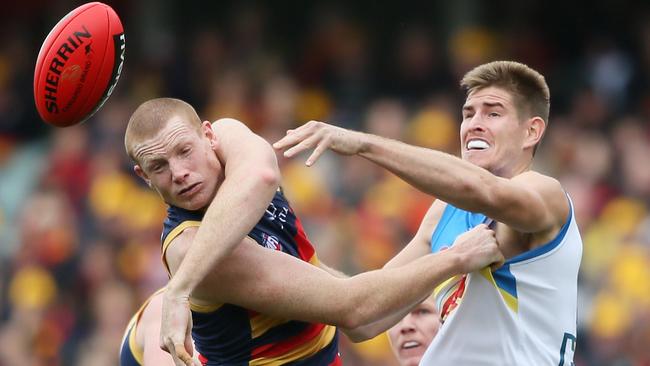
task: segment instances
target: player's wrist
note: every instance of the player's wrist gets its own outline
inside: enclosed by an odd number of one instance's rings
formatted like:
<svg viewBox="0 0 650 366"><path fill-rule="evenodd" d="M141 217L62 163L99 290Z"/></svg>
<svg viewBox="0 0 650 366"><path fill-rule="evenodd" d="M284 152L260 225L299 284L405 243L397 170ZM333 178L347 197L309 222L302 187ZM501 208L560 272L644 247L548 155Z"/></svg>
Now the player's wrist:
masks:
<svg viewBox="0 0 650 366"><path fill-rule="evenodd" d="M459 251L454 249L454 246L440 253L446 256L445 261L450 264L450 268L452 275L463 274L467 272L467 263L469 259L465 253Z"/></svg>
<svg viewBox="0 0 650 366"><path fill-rule="evenodd" d="M191 293L191 289L187 286L183 286L183 285L178 283L178 281L173 281L173 277L168 284L165 296L168 298L173 299L188 300Z"/></svg>

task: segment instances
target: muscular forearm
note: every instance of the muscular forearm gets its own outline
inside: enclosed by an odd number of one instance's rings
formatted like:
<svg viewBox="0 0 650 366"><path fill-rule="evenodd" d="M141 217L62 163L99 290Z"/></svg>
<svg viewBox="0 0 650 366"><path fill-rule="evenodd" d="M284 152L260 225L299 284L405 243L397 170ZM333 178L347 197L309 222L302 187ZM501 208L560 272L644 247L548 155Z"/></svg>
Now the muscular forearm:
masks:
<svg viewBox="0 0 650 366"><path fill-rule="evenodd" d="M348 338L354 342L361 342L373 338L386 331L396 324L401 320L414 308L421 302L425 300L429 295L421 296L421 299L414 304L410 306L405 307L386 317L369 324L362 325L355 328L339 328L345 333Z"/></svg>
<svg viewBox="0 0 650 366"><path fill-rule="evenodd" d="M181 264L168 285L169 293L173 295L188 296L197 286L242 240L260 219L278 187L280 176L275 154L269 144L259 136L254 134L241 122L231 119L221 119L213 124L215 152L224 166L225 178L205 213L201 224Z"/></svg>
<svg viewBox="0 0 650 366"><path fill-rule="evenodd" d="M486 200L486 187L493 185L498 178L484 169L449 154L434 150L414 146L370 134L362 134L363 145L358 154L363 157L389 170L404 180L422 191L460 208L472 211L483 208Z"/></svg>
<svg viewBox="0 0 650 366"><path fill-rule="evenodd" d="M451 251L446 251L435 254L431 254L416 260L406 266L365 273L347 279L347 294L339 300L346 306L341 310L349 315L343 327L352 329L370 324L380 320L384 319L380 325L386 329L393 319L386 319L417 304L430 294L439 283L455 275L463 272L462 262L459 256Z"/></svg>
<svg viewBox="0 0 650 366"><path fill-rule="evenodd" d="M169 290L189 295L222 258L228 255L232 250L253 227L259 220L272 198L277 187L277 180L263 176L255 177L235 177L226 179L205 214L202 223L197 232L192 244L178 269L170 281L168 286Z"/></svg>

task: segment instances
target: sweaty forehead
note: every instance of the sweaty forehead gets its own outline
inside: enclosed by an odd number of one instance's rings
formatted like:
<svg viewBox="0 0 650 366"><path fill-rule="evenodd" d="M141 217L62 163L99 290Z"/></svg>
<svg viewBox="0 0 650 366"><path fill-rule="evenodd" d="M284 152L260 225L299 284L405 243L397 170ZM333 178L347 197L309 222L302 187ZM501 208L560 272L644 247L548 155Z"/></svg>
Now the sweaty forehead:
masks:
<svg viewBox="0 0 650 366"><path fill-rule="evenodd" d="M181 142L194 138L198 138L197 132L185 123L179 122L170 122L154 136L142 139L134 144L133 151L134 157L141 162L148 159L154 158L158 156L163 155Z"/></svg>

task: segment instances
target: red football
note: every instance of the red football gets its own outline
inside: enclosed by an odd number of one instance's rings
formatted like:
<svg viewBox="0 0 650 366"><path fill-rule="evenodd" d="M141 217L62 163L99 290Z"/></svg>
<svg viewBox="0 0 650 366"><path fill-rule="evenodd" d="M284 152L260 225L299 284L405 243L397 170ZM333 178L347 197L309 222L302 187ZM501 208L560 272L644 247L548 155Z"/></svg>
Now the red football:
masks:
<svg viewBox="0 0 650 366"><path fill-rule="evenodd" d="M117 83L123 67L125 50L125 37L120 19L111 7L98 1L83 5L73 10L57 23L47 36L39 52L34 75L34 94L37 110L44 121L59 127L69 126L82 122L94 114L109 97Z"/></svg>

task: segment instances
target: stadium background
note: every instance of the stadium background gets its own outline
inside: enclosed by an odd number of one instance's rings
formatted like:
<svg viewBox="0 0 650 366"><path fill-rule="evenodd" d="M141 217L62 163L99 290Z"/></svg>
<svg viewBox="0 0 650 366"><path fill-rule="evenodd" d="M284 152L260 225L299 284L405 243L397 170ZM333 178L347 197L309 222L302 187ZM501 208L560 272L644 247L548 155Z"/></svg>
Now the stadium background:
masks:
<svg viewBox="0 0 650 366"><path fill-rule="evenodd" d="M650 5L640 1L490 1L470 0L415 2L239 1L109 1L124 21L127 38L126 64L116 91L100 112L83 125L59 130L40 122L33 106L32 73L40 44L51 27L80 1L22 1L3 3L0 20L0 365L115 365L118 346L125 324L140 302L167 280L159 260L159 237L165 209L153 192L136 180L123 149L123 133L129 115L140 102L158 96L181 97L195 105L203 118L236 117L273 142L288 129L313 118L455 153L462 95L456 84L460 76L474 65L496 59L514 59L528 64L546 75L552 94L550 129L536 158L536 168L559 178L573 197L585 245L580 281L577 365L650 365L650 82ZM350 274L379 267L410 239L431 199L360 158L341 159L328 153L314 168L304 168L304 157L289 161L280 157L286 191L324 262ZM357 346L342 342L345 365L395 365L384 339Z"/></svg>

